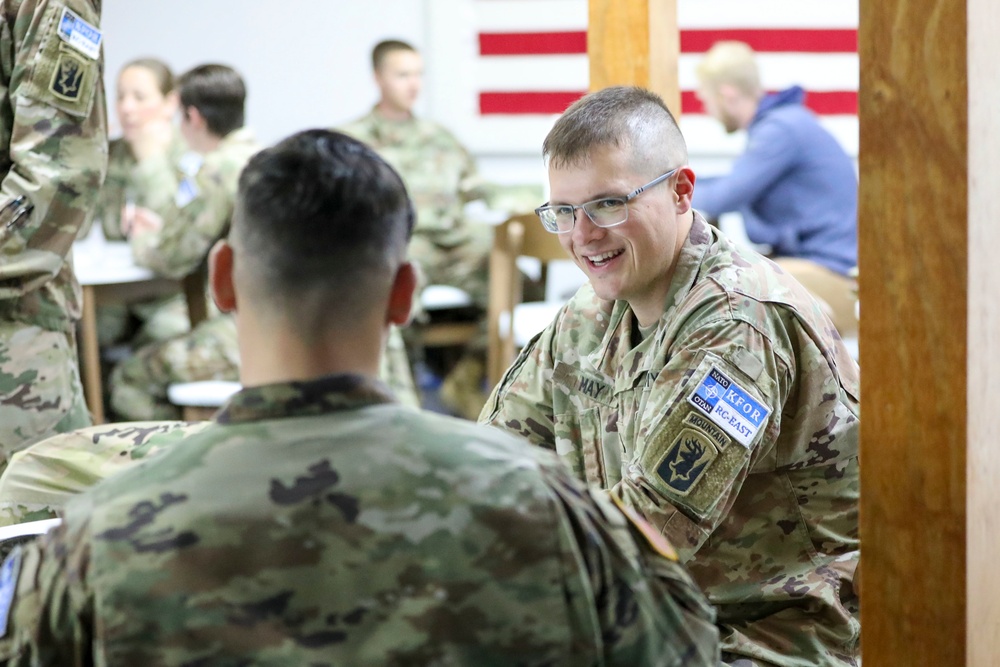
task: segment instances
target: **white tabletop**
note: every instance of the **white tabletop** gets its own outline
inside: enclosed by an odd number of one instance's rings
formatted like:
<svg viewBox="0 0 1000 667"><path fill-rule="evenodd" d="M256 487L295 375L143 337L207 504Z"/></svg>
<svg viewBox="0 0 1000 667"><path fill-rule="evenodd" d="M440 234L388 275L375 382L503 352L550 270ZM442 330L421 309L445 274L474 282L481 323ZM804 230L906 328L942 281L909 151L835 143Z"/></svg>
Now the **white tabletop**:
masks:
<svg viewBox="0 0 1000 667"><path fill-rule="evenodd" d="M156 277L153 271L136 265L128 241L106 241L100 231L99 225L95 224L94 229L88 237L76 242L73 248L75 274L81 285L100 285L126 283L148 280Z"/></svg>

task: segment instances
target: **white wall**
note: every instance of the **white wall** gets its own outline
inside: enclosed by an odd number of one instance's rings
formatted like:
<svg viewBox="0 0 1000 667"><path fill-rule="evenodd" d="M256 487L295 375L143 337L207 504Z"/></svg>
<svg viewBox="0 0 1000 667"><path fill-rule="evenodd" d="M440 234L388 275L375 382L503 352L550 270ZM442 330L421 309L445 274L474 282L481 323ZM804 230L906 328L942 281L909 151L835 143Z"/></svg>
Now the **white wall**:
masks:
<svg viewBox="0 0 1000 667"><path fill-rule="evenodd" d="M243 74L248 86L248 124L253 127L262 143L271 143L302 128L334 126L367 112L378 96L370 74L370 50L377 41L394 36L423 47L425 31L424 0L242 0L103 0L102 25L105 36L106 79L112 135L117 135L117 121L113 108L116 75L123 63L136 57L151 55L167 62L178 73L201 63L220 62L232 66Z"/></svg>

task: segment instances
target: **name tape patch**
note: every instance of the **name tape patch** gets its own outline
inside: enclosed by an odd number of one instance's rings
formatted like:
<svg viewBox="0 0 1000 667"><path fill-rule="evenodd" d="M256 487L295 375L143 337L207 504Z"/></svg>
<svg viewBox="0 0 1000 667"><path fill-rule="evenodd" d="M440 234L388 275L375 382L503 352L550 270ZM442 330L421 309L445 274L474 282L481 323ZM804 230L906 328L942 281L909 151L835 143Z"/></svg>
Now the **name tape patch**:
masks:
<svg viewBox="0 0 1000 667"><path fill-rule="evenodd" d="M749 447L771 410L759 402L748 392L713 366L709 373L689 396L688 401L703 412L722 429L745 447Z"/></svg>
<svg viewBox="0 0 1000 667"><path fill-rule="evenodd" d="M83 19L69 8L64 8L58 27L58 34L64 41L92 59L97 59L100 53L100 48L103 36L100 30Z"/></svg>
<svg viewBox="0 0 1000 667"><path fill-rule="evenodd" d="M13 603L18 581L18 577L21 561L21 549L16 547L0 567L0 637L6 636L10 612Z"/></svg>

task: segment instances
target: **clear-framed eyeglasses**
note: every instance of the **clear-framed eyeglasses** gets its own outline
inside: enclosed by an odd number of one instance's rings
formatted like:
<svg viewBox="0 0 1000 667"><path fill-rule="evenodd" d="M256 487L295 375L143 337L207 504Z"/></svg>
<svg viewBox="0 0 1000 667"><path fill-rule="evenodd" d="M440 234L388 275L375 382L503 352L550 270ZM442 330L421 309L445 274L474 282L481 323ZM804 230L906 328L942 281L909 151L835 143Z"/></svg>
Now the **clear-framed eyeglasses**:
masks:
<svg viewBox="0 0 1000 667"><path fill-rule="evenodd" d="M606 197L589 201L579 205L560 204L556 205L546 204L535 209L536 213L547 231L558 234L568 233L574 228L576 219L576 210L581 208L595 225L604 228L617 226L628 220L628 202L635 198L648 189L668 179L678 171L679 167L667 172L622 197Z"/></svg>

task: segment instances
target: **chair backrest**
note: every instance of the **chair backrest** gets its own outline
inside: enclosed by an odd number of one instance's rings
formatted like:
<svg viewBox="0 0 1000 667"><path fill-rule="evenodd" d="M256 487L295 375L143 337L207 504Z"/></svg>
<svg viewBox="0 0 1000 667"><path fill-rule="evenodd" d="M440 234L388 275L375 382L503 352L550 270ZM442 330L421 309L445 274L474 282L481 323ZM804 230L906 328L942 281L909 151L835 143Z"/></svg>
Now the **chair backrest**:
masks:
<svg viewBox="0 0 1000 667"><path fill-rule="evenodd" d="M207 263L203 262L195 271L182 278L182 286L187 306L190 324L192 329L208 317L208 305L206 293L206 287L208 275Z"/></svg>
<svg viewBox="0 0 1000 667"><path fill-rule="evenodd" d="M556 234L545 231L534 212L515 215L494 228L494 240L490 257L490 293L488 315L488 376L490 383L495 385L514 357L513 319L515 307L522 301L522 276L517 266L517 257L531 257L541 261L543 269L542 274L544 280L546 263L568 258ZM507 326L501 328L501 321L508 322Z"/></svg>

